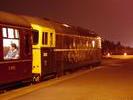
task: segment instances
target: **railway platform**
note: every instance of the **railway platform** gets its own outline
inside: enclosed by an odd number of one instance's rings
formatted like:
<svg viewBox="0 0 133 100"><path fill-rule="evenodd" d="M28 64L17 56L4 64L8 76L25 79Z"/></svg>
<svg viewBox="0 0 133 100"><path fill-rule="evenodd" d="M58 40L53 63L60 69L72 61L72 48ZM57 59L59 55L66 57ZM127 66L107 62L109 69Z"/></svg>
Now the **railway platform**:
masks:
<svg viewBox="0 0 133 100"><path fill-rule="evenodd" d="M113 55L111 59L104 59L102 64L100 66L93 69L87 70L81 70L75 73L65 75L65 76L57 78L44 82L15 90L10 91L1 95L0 96L0 100L133 100L133 85L132 87L133 81L133 66L132 68L133 63L133 59L130 55L130 57L126 57L126 59L121 59L120 60L121 56L117 57L118 58L113 59Z"/></svg>

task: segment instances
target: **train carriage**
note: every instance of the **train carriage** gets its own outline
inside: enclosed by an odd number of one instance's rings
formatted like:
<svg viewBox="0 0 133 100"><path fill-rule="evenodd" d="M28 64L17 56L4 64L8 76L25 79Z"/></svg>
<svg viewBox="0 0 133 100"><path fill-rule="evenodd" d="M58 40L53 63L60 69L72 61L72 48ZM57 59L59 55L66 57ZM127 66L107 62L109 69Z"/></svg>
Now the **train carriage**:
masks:
<svg viewBox="0 0 133 100"><path fill-rule="evenodd" d="M32 27L33 41L32 51L33 55L33 64L32 68L33 80L36 81L40 81L40 77L41 78L41 80L44 75L45 77L56 73L56 67L54 67L55 63L54 62L55 58L54 60L54 54L53 50L55 47L55 28L54 30L52 26L49 22L49 21L44 20L40 18L27 16L21 16L24 18L29 21L29 24L30 22Z"/></svg>
<svg viewBox="0 0 133 100"><path fill-rule="evenodd" d="M35 17L23 16L24 18L30 22L33 30L34 30L33 35L33 67L32 72L34 76L34 80L37 81L41 80L40 79L40 77L42 77L53 74L61 75L66 71L74 70L83 66L88 66L91 64L97 64L101 62L101 39L98 35L93 32L89 31L91 30L86 30L79 27L69 26L69 25L56 22L47 19L43 19Z"/></svg>
<svg viewBox="0 0 133 100"><path fill-rule="evenodd" d="M69 71L86 66L88 66L92 64L99 64L101 61L101 39L98 35L93 32L92 32L89 30L84 29L79 27L69 26L70 25L55 22L51 22L56 32L56 45L54 50L55 56L55 61L58 71L57 73L61 74L65 72L65 71Z"/></svg>
<svg viewBox="0 0 133 100"><path fill-rule="evenodd" d="M15 83L18 82L31 79L32 75L31 71L32 69L32 56L31 39L31 27L29 23L24 19L14 14L4 12L0 12L0 89L5 88L3 87L8 85L7 84Z"/></svg>

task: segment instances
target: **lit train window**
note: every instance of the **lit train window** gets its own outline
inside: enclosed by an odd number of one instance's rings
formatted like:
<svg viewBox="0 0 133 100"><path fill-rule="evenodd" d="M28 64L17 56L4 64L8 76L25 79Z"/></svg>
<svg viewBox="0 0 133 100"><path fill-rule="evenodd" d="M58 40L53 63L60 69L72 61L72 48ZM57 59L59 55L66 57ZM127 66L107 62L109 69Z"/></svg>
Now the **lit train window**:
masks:
<svg viewBox="0 0 133 100"><path fill-rule="evenodd" d="M103 47L101 45L101 37L97 37L98 43L98 48L99 48Z"/></svg>
<svg viewBox="0 0 133 100"><path fill-rule="evenodd" d="M76 47L76 44L74 39L73 42L73 47Z"/></svg>
<svg viewBox="0 0 133 100"><path fill-rule="evenodd" d="M42 44L46 44L44 45L48 44L48 32L43 32L42 37Z"/></svg>
<svg viewBox="0 0 133 100"><path fill-rule="evenodd" d="M2 28L3 37L7 37L7 29L6 28Z"/></svg>
<svg viewBox="0 0 133 100"><path fill-rule="evenodd" d="M15 38L19 38L19 34L18 30L15 29Z"/></svg>
<svg viewBox="0 0 133 100"><path fill-rule="evenodd" d="M92 44L93 49L95 46L95 41L93 39Z"/></svg>
<svg viewBox="0 0 133 100"><path fill-rule="evenodd" d="M8 28L8 38L14 38L14 29L10 28Z"/></svg>
<svg viewBox="0 0 133 100"><path fill-rule="evenodd" d="M16 35L17 34L19 36L18 30L17 29L9 28L2 28L3 40L3 57L5 60L12 59L18 59L19 57L19 51L20 53L19 48L19 37L17 38L15 38L15 31L16 29L17 31Z"/></svg>
<svg viewBox="0 0 133 100"><path fill-rule="evenodd" d="M86 41L86 47L89 47L89 43L90 42Z"/></svg>

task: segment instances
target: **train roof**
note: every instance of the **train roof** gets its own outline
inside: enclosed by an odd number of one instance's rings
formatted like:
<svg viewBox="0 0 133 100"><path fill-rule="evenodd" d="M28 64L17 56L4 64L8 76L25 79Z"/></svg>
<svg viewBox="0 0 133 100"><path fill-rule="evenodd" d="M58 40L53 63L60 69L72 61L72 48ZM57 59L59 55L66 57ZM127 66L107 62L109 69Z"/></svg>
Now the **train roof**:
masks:
<svg viewBox="0 0 133 100"><path fill-rule="evenodd" d="M53 26L56 32L60 33L73 34L78 34L78 33L74 28L69 26L69 25L57 22L53 21L50 20L50 22Z"/></svg>
<svg viewBox="0 0 133 100"><path fill-rule="evenodd" d="M93 31L91 31L91 30L79 27L76 27L76 29L79 33L81 35L94 37L100 36L98 34Z"/></svg>
<svg viewBox="0 0 133 100"><path fill-rule="evenodd" d="M52 28L55 29L56 32L59 33L71 34L85 36L95 37L98 36L95 32L90 31L89 29L85 29L80 27L76 27L71 25L69 27L69 25L58 22L45 18L34 17L30 16L24 16L26 15L22 16L24 15L21 16L30 22L28 23L36 24L46 27Z"/></svg>
<svg viewBox="0 0 133 100"><path fill-rule="evenodd" d="M52 28L53 28L50 22L46 20L42 19L44 18L34 17L22 15L22 17L28 21L29 23L34 24L35 24L47 27Z"/></svg>
<svg viewBox="0 0 133 100"><path fill-rule="evenodd" d="M27 22L29 21L27 21L18 15L12 13L8 13L6 12L0 11L0 24L10 25L22 27L32 27L29 25L31 24Z"/></svg>
<svg viewBox="0 0 133 100"><path fill-rule="evenodd" d="M66 32L65 33L69 30L67 29L60 23L58 23L54 21L50 20L46 18L42 18L29 16L22 15L22 17L29 21L29 23L34 24L41 25L42 26L51 28L55 29L56 32L62 33ZM72 30L71 31L72 33Z"/></svg>
<svg viewBox="0 0 133 100"><path fill-rule="evenodd" d="M83 28L74 26L61 23L57 22L51 21L51 23L56 31L60 33L64 33L77 35L84 36L96 37L99 35L95 33L95 32L88 29Z"/></svg>

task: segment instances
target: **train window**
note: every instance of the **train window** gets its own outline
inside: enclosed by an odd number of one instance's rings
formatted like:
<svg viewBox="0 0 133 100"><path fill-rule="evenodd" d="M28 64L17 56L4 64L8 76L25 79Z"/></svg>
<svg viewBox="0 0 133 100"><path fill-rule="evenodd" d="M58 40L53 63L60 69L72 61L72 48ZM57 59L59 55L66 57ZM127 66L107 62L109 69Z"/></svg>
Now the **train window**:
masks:
<svg viewBox="0 0 133 100"><path fill-rule="evenodd" d="M38 44L39 36L39 31L37 30L33 30L32 33L33 41L33 45L34 45Z"/></svg>
<svg viewBox="0 0 133 100"><path fill-rule="evenodd" d="M86 41L86 47L89 47L89 43L90 42Z"/></svg>
<svg viewBox="0 0 133 100"><path fill-rule="evenodd" d="M8 38L14 38L14 29L10 28L8 28Z"/></svg>
<svg viewBox="0 0 133 100"><path fill-rule="evenodd" d="M95 46L95 41L93 39L92 44L93 49Z"/></svg>
<svg viewBox="0 0 133 100"><path fill-rule="evenodd" d="M73 47L76 47L76 43L75 42L77 41L73 40Z"/></svg>
<svg viewBox="0 0 133 100"><path fill-rule="evenodd" d="M15 38L19 38L19 34L18 30L15 29Z"/></svg>
<svg viewBox="0 0 133 100"><path fill-rule="evenodd" d="M50 45L53 45L53 33L50 33Z"/></svg>
<svg viewBox="0 0 133 100"><path fill-rule="evenodd" d="M43 32L42 37L42 44L46 44L44 45L48 44L48 32Z"/></svg>
<svg viewBox="0 0 133 100"><path fill-rule="evenodd" d="M14 35L16 33L14 33L16 29L10 28L2 28L3 32L2 30L3 38L3 53L4 57L2 57L6 60L11 59L18 59L19 57L19 51L20 53L19 48L19 38L15 38Z"/></svg>
<svg viewBox="0 0 133 100"><path fill-rule="evenodd" d="M27 33L24 37L24 44L25 48L24 46L25 50L24 48L25 52L25 55L29 55L30 53L30 35L28 34Z"/></svg>
<svg viewBox="0 0 133 100"><path fill-rule="evenodd" d="M6 28L2 28L3 37L7 37L7 29Z"/></svg>
<svg viewBox="0 0 133 100"><path fill-rule="evenodd" d="M97 38L98 42L98 48L101 48L101 38L99 37Z"/></svg>

